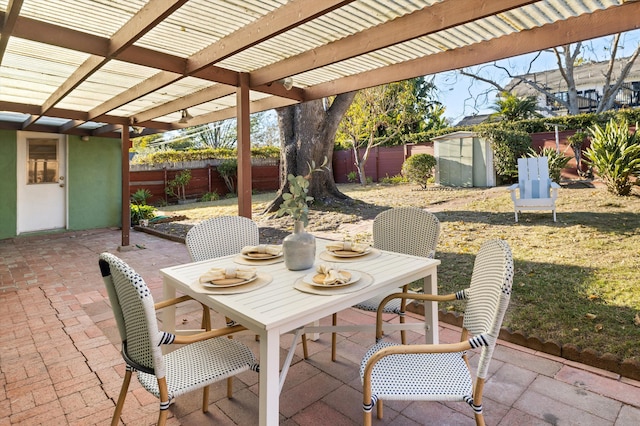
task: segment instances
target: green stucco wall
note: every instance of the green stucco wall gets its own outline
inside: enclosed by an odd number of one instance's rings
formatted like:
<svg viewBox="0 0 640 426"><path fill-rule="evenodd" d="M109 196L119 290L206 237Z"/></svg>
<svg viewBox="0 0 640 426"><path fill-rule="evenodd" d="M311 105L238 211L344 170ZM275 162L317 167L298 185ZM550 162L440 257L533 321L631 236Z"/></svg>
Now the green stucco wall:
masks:
<svg viewBox="0 0 640 426"><path fill-rule="evenodd" d="M17 151L16 131L4 131L0 130L0 198L3 200L0 204L0 239L12 237L16 235L17 213L17 171L16 167Z"/></svg>
<svg viewBox="0 0 640 426"><path fill-rule="evenodd" d="M122 142L118 139L90 137L88 141L82 141L78 136L69 136L68 149L68 203L69 207L68 220L68 229L73 230L121 226L121 154L120 147Z"/></svg>

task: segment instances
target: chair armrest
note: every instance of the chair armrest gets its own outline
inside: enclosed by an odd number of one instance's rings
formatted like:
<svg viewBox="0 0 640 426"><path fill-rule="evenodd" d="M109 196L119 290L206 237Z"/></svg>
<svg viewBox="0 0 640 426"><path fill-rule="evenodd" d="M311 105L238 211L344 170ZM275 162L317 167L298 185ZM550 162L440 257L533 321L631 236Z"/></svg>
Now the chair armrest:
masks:
<svg viewBox="0 0 640 426"><path fill-rule="evenodd" d="M188 344L210 339L215 337L219 337L234 333L241 331L246 330L246 327L239 325L235 325L235 326L212 330L198 333L190 335L176 335L173 344Z"/></svg>
<svg viewBox="0 0 640 426"><path fill-rule="evenodd" d="M190 296L186 295L180 297L169 299L155 303L154 306L156 310L157 310L170 306L187 301L191 300L195 300Z"/></svg>
<svg viewBox="0 0 640 426"><path fill-rule="evenodd" d="M518 183L514 183L516 184L513 184L508 187L507 186L507 190L512 191L514 191L518 189L519 188L519 184Z"/></svg>
<svg viewBox="0 0 640 426"><path fill-rule="evenodd" d="M553 189L559 189L560 187L561 186L557 183L553 181L551 181L550 184L550 188Z"/></svg>
<svg viewBox="0 0 640 426"><path fill-rule="evenodd" d="M455 293L444 295L438 295L419 293L394 293L385 297L378 306L376 317L376 340L382 338L382 317L383 309L389 301L399 298L428 301L435 301L439 302L444 301L452 301L456 300L456 295Z"/></svg>

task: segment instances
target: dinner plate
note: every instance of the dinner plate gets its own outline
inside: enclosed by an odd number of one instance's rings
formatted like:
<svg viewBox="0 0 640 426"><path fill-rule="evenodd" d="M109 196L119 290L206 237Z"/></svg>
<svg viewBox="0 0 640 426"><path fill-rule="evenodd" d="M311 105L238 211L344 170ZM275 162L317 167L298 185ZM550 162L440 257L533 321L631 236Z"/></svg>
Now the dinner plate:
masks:
<svg viewBox="0 0 640 426"><path fill-rule="evenodd" d="M247 259L256 260L268 260L277 258L282 256L283 254L281 251L280 253L275 255L267 253L262 253L255 252L251 253L241 254L242 257Z"/></svg>
<svg viewBox="0 0 640 426"><path fill-rule="evenodd" d="M257 279L257 275L255 275L251 278L246 279L238 278L227 278L208 282L204 282L200 283L205 287L216 288L232 287L246 284L254 281Z"/></svg>
<svg viewBox="0 0 640 426"><path fill-rule="evenodd" d="M365 272L361 272L361 279L348 286L315 286L304 282L304 277L298 278L294 284L294 288L302 292L318 295L326 296L341 295L359 291L371 285L374 281L373 277Z"/></svg>
<svg viewBox="0 0 640 426"><path fill-rule="evenodd" d="M212 295L229 295L247 293L261 288L271 283L273 279L272 279L271 275L263 273L258 273L255 279L247 283L230 287L223 287L210 285L206 286L196 280L191 286L196 292Z"/></svg>
<svg viewBox="0 0 640 426"><path fill-rule="evenodd" d="M308 274L303 278L303 282L309 285L317 287L327 288L329 287L334 288L347 286L355 283L360 280L361 276L360 272L354 271L340 270L340 272L344 274L349 276L349 280L344 283L337 284L327 285L322 282L326 274L320 274L316 272Z"/></svg>
<svg viewBox="0 0 640 426"><path fill-rule="evenodd" d="M346 257L344 258L352 257L356 257L363 256L367 254L371 251L371 247L368 247L368 248L361 252L354 251L350 250L326 250L332 255L338 257Z"/></svg>

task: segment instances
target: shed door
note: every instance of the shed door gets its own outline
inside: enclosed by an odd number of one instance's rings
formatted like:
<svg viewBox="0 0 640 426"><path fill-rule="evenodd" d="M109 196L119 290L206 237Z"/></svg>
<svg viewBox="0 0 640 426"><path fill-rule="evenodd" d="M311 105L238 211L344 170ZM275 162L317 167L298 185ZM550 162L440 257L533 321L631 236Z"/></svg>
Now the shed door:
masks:
<svg viewBox="0 0 640 426"><path fill-rule="evenodd" d="M444 140L439 143L439 162L440 184L448 186L469 187L473 187L473 144L471 139L456 138L451 140Z"/></svg>
<svg viewBox="0 0 640 426"><path fill-rule="evenodd" d="M30 132L19 132L17 140L18 145L17 164L17 201L17 234L28 232L45 230L62 229L66 228L66 139L64 135L38 133Z"/></svg>

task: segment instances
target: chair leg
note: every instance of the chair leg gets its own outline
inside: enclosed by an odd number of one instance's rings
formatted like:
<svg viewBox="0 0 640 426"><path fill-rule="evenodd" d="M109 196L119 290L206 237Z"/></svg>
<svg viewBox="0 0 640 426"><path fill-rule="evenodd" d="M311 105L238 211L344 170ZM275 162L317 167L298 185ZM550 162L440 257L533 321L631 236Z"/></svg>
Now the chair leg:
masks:
<svg viewBox="0 0 640 426"><path fill-rule="evenodd" d="M301 336L303 351L303 357L305 360L309 358L308 352L308 348L306 334L303 333Z"/></svg>
<svg viewBox="0 0 640 426"><path fill-rule="evenodd" d="M166 425L166 421L168 416L168 410L164 409L166 410L160 410L157 426L162 426Z"/></svg>
<svg viewBox="0 0 640 426"><path fill-rule="evenodd" d="M379 399L378 400L376 403L377 415L378 420L383 418L383 401Z"/></svg>
<svg viewBox="0 0 640 426"><path fill-rule="evenodd" d="M113 426L117 426L119 422L120 416L122 412L125 399L127 394L131 379L132 374L132 370L128 367L127 368L125 374L123 383L120 392L111 424Z"/></svg>
<svg viewBox="0 0 640 426"><path fill-rule="evenodd" d="M229 377L228 379L227 377L227 396L230 400L233 396L233 377Z"/></svg>
<svg viewBox="0 0 640 426"><path fill-rule="evenodd" d="M402 298L401 300L399 321L401 325L405 323L406 303L406 299ZM406 330L402 329L401 328L400 334L401 332L401 342L404 346L406 343ZM408 292L408 286L403 286L403 290L401 290L405 293Z"/></svg>
<svg viewBox="0 0 640 426"><path fill-rule="evenodd" d="M331 352L331 358L332 362L336 362L336 354L337 338L337 334L334 330L331 337L332 341ZM337 313L332 314L332 325L335 326L337 325Z"/></svg>
<svg viewBox="0 0 640 426"><path fill-rule="evenodd" d="M203 400L202 411L203 413L207 413L209 410L208 411L209 399L209 385L208 385L203 388Z"/></svg>
<svg viewBox="0 0 640 426"><path fill-rule="evenodd" d="M207 306L203 304L202 306L203 308L203 314L201 324L201 328L207 331L211 331L211 319L210 310Z"/></svg>
<svg viewBox="0 0 640 426"><path fill-rule="evenodd" d="M485 423L484 418L482 413L475 413L475 417L476 425L479 426L485 426Z"/></svg>
<svg viewBox="0 0 640 426"><path fill-rule="evenodd" d="M165 426L168 415L168 409L170 404L170 400L168 394L167 384L166 381L166 377L158 378L158 386L160 397L160 411L158 421L158 426Z"/></svg>
<svg viewBox="0 0 640 426"><path fill-rule="evenodd" d="M363 414L363 425L366 426L371 426L372 422L372 415L371 411L364 411Z"/></svg>

